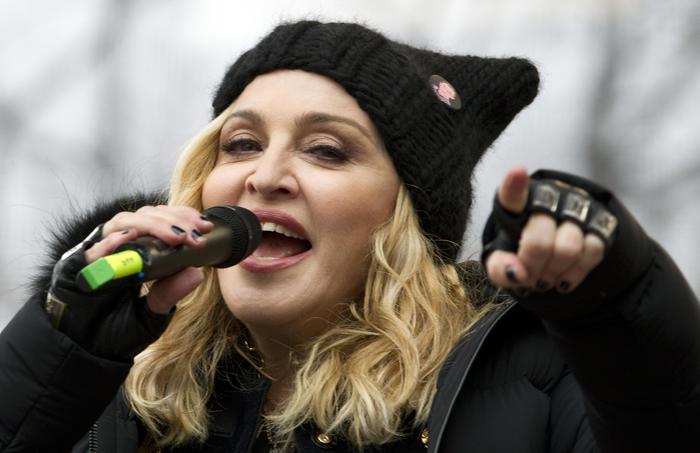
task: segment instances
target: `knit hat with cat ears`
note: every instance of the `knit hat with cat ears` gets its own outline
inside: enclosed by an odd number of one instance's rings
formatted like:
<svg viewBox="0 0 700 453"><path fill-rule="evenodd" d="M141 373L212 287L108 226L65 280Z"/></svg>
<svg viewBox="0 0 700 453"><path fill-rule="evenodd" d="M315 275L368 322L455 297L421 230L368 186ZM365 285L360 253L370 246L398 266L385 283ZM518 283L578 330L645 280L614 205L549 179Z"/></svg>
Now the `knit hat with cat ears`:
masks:
<svg viewBox="0 0 700 453"><path fill-rule="evenodd" d="M322 23L311 20L279 25L255 46L240 56L227 71L213 99L214 117L224 111L256 76L277 69L298 69L323 75L339 83L370 117L382 137L400 178L407 189L425 235L432 240L440 257L447 262L455 262L466 226L472 201L472 173L481 156L517 114L536 97L539 81L537 69L529 61L518 58L487 58L464 55L449 55L418 48L392 41L380 33L355 23Z"/></svg>

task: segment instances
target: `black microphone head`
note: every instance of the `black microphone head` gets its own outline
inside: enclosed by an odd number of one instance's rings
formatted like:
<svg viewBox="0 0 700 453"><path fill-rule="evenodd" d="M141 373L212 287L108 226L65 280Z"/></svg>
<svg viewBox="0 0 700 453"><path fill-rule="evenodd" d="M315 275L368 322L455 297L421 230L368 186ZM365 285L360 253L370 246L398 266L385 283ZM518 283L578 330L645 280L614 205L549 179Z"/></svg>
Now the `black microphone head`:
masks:
<svg viewBox="0 0 700 453"><path fill-rule="evenodd" d="M233 266L247 257L257 248L261 240L262 235L262 231L260 223L256 215L249 210L238 206L223 205L211 207L202 213L213 220L218 220L230 228L232 239L232 250L229 258L222 262L214 265L214 267L223 268Z"/></svg>

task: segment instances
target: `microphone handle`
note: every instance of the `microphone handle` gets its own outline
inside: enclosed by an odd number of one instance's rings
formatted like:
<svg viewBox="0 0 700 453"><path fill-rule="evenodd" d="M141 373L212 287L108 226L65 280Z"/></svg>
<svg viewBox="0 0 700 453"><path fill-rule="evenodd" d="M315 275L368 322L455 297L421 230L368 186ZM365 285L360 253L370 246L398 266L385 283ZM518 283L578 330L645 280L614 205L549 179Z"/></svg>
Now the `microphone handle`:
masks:
<svg viewBox="0 0 700 453"><path fill-rule="evenodd" d="M217 219L210 219L214 224L214 229L201 237L206 238L207 244L201 248L192 248L184 246L172 247L156 238L148 236L141 237L124 244L115 251L134 250L142 257L143 263L142 275L138 276L144 281L156 280L175 273L186 267L212 266L220 263L230 257L232 248L234 244L234 237L229 230Z"/></svg>
<svg viewBox="0 0 700 453"><path fill-rule="evenodd" d="M76 277L76 284L83 292L90 292L121 279L128 277L127 283L155 280L171 275L186 267L212 266L221 268L233 266L251 254L260 243L262 235L261 225L253 212L239 206L221 205L207 209L204 213L214 225L213 230L203 236L207 242L203 247L192 248L182 245L173 248L156 238L147 236L123 244L116 249L114 253L99 259L83 268Z"/></svg>

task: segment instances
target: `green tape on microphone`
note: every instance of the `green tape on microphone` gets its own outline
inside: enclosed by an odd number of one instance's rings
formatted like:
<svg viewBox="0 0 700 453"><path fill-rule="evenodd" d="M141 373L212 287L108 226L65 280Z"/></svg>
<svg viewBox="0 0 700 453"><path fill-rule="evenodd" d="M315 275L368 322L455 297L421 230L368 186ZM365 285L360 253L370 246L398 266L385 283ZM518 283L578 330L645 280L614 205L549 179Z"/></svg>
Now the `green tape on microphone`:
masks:
<svg viewBox="0 0 700 453"><path fill-rule="evenodd" d="M143 261L141 256L135 250L128 250L100 258L82 269L79 274L78 279L78 285L85 291L93 291L98 289L107 283L116 279L138 274L143 271Z"/></svg>

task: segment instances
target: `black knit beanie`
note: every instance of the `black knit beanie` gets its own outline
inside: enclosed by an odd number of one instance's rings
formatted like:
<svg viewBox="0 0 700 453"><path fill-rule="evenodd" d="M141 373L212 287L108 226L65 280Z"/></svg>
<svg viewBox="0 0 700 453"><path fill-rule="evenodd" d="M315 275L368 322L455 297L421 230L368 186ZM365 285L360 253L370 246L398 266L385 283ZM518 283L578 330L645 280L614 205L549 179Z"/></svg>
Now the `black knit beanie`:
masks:
<svg viewBox="0 0 700 453"><path fill-rule="evenodd" d="M516 58L488 58L446 55L394 42L379 33L357 24L303 21L278 26L256 46L239 57L226 73L213 99L214 117L224 111L256 76L277 69L298 69L323 75L339 83L371 118L381 135L401 180L407 188L425 234L433 241L440 256L447 262L455 262L467 223L472 197L471 176L477 161L519 111L532 102L537 93L539 80L537 70L529 61Z"/></svg>

